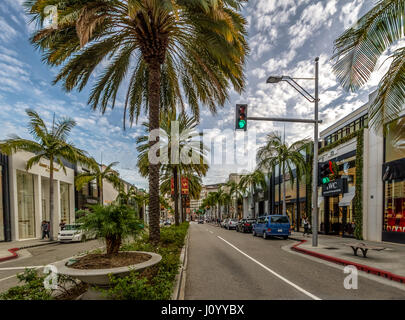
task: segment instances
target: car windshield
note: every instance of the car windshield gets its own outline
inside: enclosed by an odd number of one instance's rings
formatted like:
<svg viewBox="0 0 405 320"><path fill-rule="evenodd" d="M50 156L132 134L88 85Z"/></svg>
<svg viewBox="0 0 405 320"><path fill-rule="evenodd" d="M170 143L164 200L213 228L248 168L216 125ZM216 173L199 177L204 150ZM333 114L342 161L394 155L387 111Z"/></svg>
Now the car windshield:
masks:
<svg viewBox="0 0 405 320"><path fill-rule="evenodd" d="M277 216L275 217L271 217L271 222L274 223L289 223L289 220L287 216Z"/></svg>
<svg viewBox="0 0 405 320"><path fill-rule="evenodd" d="M63 229L64 230L66 231L67 229L67 231L72 230L78 230L80 226L81 225L65 225Z"/></svg>

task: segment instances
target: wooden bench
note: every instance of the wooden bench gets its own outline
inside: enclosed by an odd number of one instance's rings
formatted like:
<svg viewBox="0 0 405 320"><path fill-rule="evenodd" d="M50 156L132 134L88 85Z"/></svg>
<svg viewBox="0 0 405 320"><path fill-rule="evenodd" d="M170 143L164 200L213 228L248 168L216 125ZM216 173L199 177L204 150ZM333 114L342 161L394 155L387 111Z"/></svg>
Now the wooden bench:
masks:
<svg viewBox="0 0 405 320"><path fill-rule="evenodd" d="M387 248L383 247L380 247L368 245L364 243L348 243L350 244L345 244L346 246L350 246L353 250L355 256L357 256L357 253L359 249L361 250L364 257L366 258L366 257L368 250L372 250L381 251Z"/></svg>

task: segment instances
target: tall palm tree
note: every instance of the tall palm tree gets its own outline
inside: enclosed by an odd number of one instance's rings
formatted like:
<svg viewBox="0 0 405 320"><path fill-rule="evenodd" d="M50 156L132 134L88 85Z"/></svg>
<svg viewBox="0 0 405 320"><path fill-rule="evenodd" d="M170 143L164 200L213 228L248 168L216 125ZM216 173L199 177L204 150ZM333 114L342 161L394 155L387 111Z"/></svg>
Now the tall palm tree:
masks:
<svg viewBox="0 0 405 320"><path fill-rule="evenodd" d="M96 180L99 197L99 204L103 206L103 190L104 180L108 181L108 182L112 183L115 188L119 188L119 179L118 174L112 167L116 166L119 162L112 162L107 166L99 165L94 158L91 158L90 172L85 172L78 174L75 180L75 184L78 191L83 189L83 187L89 183L94 180Z"/></svg>
<svg viewBox="0 0 405 320"><path fill-rule="evenodd" d="M267 185L264 173L257 169L256 170L249 174L242 176L240 181L239 183L241 190L246 190L250 189L251 197L254 202L253 195L261 191L265 192L267 189ZM254 208L252 212L252 217L255 217L255 213Z"/></svg>
<svg viewBox="0 0 405 320"><path fill-rule="evenodd" d="M238 202L242 200L243 200L243 194L244 194L243 190L239 184L234 181L228 181L228 183L226 184L229 189L229 195L236 205L236 210L235 208L236 214L238 214Z"/></svg>
<svg viewBox="0 0 405 320"><path fill-rule="evenodd" d="M99 65L103 66L108 57L108 65L97 79L88 101L93 109L99 108L103 113L109 104L114 107L118 92L123 83L128 84L124 108L124 128L127 111L131 123L137 119L143 109L148 110L150 130L159 129L159 111L173 109L179 104L183 109L187 103L197 120L199 116L199 102L203 102L213 113L228 100L230 86L240 93L244 86L245 80L243 69L248 47L246 39L246 21L240 14L242 4L247 0L158 0L26 0L25 3L34 21L41 22L45 19L44 8L49 5L56 5L58 9L58 28L39 29L32 37L32 43L44 51L44 60L51 66L65 64L54 81L62 81L65 89L69 91L75 88L82 90ZM154 244L160 240L159 217L159 179L160 165L151 163L149 168L150 216L150 239ZM150 141L151 148L159 140Z"/></svg>
<svg viewBox="0 0 405 320"><path fill-rule="evenodd" d="M333 69L343 87L347 90L356 91L369 80L371 73L375 70L377 62L381 55L397 41L405 38L405 0L379 0L374 7L358 20L355 25L344 32L334 43L336 53L332 56L337 59ZM405 46L395 50L389 58L392 62L387 72L380 82L376 99L372 102L369 112L370 125L378 129L386 123L396 119L404 108L405 102Z"/></svg>
<svg viewBox="0 0 405 320"><path fill-rule="evenodd" d="M26 162L26 170L31 169L34 165L39 163L43 159L49 160L49 177L50 181L49 194L50 221L51 229L50 240L53 240L55 234L54 229L54 173L56 164L66 173L66 168L62 160L66 160L74 164L78 163L89 164L89 159L86 152L75 147L72 143L67 141L69 134L76 124L75 121L69 118L63 118L56 122L53 119L52 127L48 128L43 120L38 113L28 108L26 112L29 118L29 122L28 126L30 134L33 136L34 140L23 139L16 135L12 135L11 138L6 140L0 144L0 150L7 155L20 151L24 151L36 154Z"/></svg>
<svg viewBox="0 0 405 320"><path fill-rule="evenodd" d="M280 166L283 178L283 215L286 215L286 174L288 171L291 181L291 185L293 185L293 170L296 170L297 179L300 179L306 171L306 161L300 150L310 141L306 140L300 140L290 145L284 142L279 134L275 133L267 134L266 140L266 144L259 149L257 154L258 164L258 168L270 172L278 165Z"/></svg>
<svg viewBox="0 0 405 320"><path fill-rule="evenodd" d="M176 115L176 110L162 114L160 118L160 157L168 157L161 166L161 175L162 173L161 183L168 183L160 190L167 191L167 185L170 189L170 179L173 178L174 190L175 220L175 224L179 225L179 210L178 206L179 192L179 176L187 177L196 174L200 177L205 176L208 170L207 160L205 156L208 150L206 146L200 142L199 134L196 130L198 124L195 118L190 117L183 113ZM148 135L137 137L136 142L138 145L137 149L139 153L137 165L142 176L149 176L149 151L151 150ZM185 156L189 156L191 161L185 161L181 159ZM149 123L143 124L147 132L149 129Z"/></svg>

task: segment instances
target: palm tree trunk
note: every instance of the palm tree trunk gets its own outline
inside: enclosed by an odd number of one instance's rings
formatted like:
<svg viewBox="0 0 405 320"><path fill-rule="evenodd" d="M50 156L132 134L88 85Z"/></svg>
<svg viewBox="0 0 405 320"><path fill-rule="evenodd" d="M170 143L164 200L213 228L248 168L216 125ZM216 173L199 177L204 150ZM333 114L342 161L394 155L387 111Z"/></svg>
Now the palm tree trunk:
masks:
<svg viewBox="0 0 405 320"><path fill-rule="evenodd" d="M283 215L286 215L286 187L285 170L285 165L283 161Z"/></svg>
<svg viewBox="0 0 405 320"><path fill-rule="evenodd" d="M101 178L98 183L99 195L99 204L102 205L103 205L103 182Z"/></svg>
<svg viewBox="0 0 405 320"><path fill-rule="evenodd" d="M179 224L179 213L178 198L179 194L178 185L178 169L179 168L175 167L173 169L173 173L174 191L174 197L175 221L175 225L178 226Z"/></svg>
<svg viewBox="0 0 405 320"><path fill-rule="evenodd" d="M53 184L54 180L53 161L53 157L50 157L50 186L49 190L50 200L50 221L49 226L50 224L50 230L48 230L49 234L49 240L54 240L53 233L54 235L53 225L54 227L54 186Z"/></svg>
<svg viewBox="0 0 405 320"><path fill-rule="evenodd" d="M149 239L153 244L157 244L160 239L160 227L159 223L160 217L159 192L159 178L160 164L149 164L149 220L150 232ZM149 64L149 121L150 131L157 130L159 129L160 95L160 91L161 75L160 64L157 62ZM153 145L158 142L159 138L155 141L150 141L149 145L152 150Z"/></svg>

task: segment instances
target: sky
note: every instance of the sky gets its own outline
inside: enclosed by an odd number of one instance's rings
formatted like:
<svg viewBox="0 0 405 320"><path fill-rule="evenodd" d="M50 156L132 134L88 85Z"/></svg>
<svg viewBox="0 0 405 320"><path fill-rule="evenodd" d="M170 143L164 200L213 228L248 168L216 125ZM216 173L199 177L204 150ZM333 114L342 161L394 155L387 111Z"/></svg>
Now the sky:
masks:
<svg viewBox="0 0 405 320"><path fill-rule="evenodd" d="M229 101L214 116L202 105L199 129L212 137L220 138L234 135L235 103L247 103L249 116L313 118L313 104L308 102L286 83L274 85L265 84L269 75L288 75L294 77L314 77L314 57L320 57L320 119L324 120L320 127L321 131L366 103L369 95L375 88L390 63L383 63L388 53L381 58L369 82L356 93L348 93L341 88L331 70L334 40L372 7L374 1L366 0L250 0L244 7L242 13L248 21L248 41L251 52L247 60L245 72L247 80L245 90L241 95L232 90ZM138 124L123 131L122 121L124 95L119 95L114 110L108 109L103 115L98 111L91 110L87 103L89 92L99 69L82 92L74 91L67 93L58 85L51 85L58 69L51 68L42 62L41 53L30 44L29 39L36 26L28 23L29 19L21 6L22 0L0 0L0 141L13 133L28 139L26 108L35 109L50 125L53 117L71 117L77 122L70 139L76 146L85 150L99 162L107 163L119 161L117 168L122 178L141 188L147 189L148 182L139 175L136 166L137 155L135 138L143 133L142 122L146 117L142 116ZM284 132L284 124L277 122L248 122L249 130L257 133L257 143L242 144L243 133L236 132L236 152L245 152L246 164L211 164L209 172L203 180L205 184L225 182L230 173L243 173L253 169L256 149L263 143L266 135L273 131ZM313 137L313 124L285 124L286 142ZM302 81L301 85L313 94L313 81Z"/></svg>

